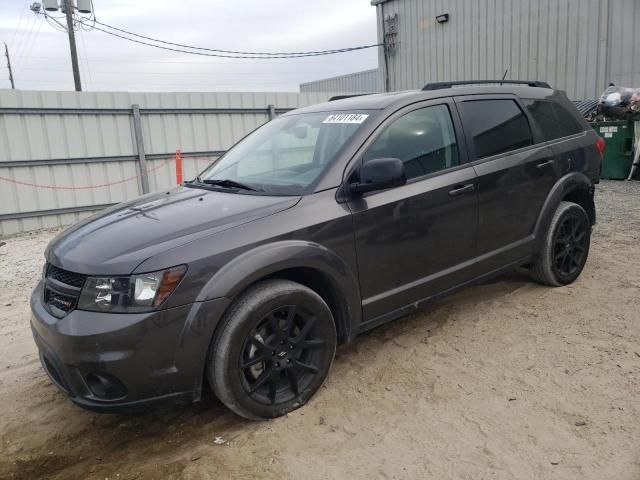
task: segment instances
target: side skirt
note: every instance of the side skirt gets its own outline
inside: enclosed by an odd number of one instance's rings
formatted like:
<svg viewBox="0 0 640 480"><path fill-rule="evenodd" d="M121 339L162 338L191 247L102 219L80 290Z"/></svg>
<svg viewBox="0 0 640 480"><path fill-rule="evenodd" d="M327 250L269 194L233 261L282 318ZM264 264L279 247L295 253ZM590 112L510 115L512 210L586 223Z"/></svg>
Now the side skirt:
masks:
<svg viewBox="0 0 640 480"><path fill-rule="evenodd" d="M359 327L356 334L357 335L404 316L421 309L441 299L466 288L473 285L501 275L529 263L534 259L535 255L527 255L527 256L499 268L486 273L436 294L422 299L362 323Z"/></svg>

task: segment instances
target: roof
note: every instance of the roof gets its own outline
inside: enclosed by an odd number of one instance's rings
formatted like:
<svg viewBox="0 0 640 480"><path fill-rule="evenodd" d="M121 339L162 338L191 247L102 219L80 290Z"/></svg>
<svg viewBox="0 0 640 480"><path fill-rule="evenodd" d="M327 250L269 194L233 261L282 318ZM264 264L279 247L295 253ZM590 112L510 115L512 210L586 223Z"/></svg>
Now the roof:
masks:
<svg viewBox="0 0 640 480"><path fill-rule="evenodd" d="M514 85L507 85L501 86L487 85L485 86L462 86L428 91L418 90L413 90L385 93L360 95L338 100L326 102L291 111L285 115L293 114L332 111L365 110L381 110L391 106L398 107L415 102L446 97L465 95L511 94L526 98L546 98L556 92L552 89Z"/></svg>

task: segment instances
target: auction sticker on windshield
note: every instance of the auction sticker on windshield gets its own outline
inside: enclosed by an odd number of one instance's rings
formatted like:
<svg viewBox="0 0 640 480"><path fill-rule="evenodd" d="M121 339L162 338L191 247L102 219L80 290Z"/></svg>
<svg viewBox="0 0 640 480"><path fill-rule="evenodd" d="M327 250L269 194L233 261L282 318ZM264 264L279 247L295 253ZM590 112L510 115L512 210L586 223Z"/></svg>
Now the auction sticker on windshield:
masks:
<svg viewBox="0 0 640 480"><path fill-rule="evenodd" d="M359 124L364 122L369 115L368 114L350 113L343 113L339 114L332 114L327 117L322 123L338 123Z"/></svg>

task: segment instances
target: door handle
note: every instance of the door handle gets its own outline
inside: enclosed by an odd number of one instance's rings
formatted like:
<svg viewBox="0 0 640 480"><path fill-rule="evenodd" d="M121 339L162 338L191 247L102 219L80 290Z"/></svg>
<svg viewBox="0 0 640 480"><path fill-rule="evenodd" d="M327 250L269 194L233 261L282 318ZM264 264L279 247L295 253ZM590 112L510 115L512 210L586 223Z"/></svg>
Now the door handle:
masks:
<svg viewBox="0 0 640 480"><path fill-rule="evenodd" d="M450 196L455 196L463 194L469 192L473 191L475 189L475 185L473 184L467 184L463 185L458 185L448 192Z"/></svg>
<svg viewBox="0 0 640 480"><path fill-rule="evenodd" d="M554 159L550 159L539 163L537 164L537 168L543 168L554 163Z"/></svg>

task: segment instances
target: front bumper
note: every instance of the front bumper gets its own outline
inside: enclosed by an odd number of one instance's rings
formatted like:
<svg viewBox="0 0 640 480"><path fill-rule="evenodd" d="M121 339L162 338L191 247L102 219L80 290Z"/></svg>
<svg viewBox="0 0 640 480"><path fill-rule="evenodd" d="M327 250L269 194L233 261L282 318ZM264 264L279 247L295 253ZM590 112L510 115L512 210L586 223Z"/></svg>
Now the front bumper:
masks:
<svg viewBox="0 0 640 480"><path fill-rule="evenodd" d="M62 318L57 318L48 312L43 302L42 283L32 293L31 302L32 318L31 323L34 339L38 347L42 365L54 384L66 393L74 403L91 410L100 411L120 411L162 402L192 402L200 399L206 356L215 326L230 301L222 298L146 313L124 314L104 313L73 310Z"/></svg>

